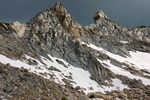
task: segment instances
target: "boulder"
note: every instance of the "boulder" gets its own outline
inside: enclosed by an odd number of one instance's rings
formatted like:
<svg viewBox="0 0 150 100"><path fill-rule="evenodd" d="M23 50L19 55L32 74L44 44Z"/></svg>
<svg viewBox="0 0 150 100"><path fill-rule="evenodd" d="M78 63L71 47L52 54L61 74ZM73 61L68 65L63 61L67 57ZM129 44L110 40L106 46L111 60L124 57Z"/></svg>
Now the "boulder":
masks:
<svg viewBox="0 0 150 100"><path fill-rule="evenodd" d="M62 72L60 70L53 66L50 66L49 70L60 72Z"/></svg>
<svg viewBox="0 0 150 100"><path fill-rule="evenodd" d="M112 97L110 95L106 95L100 92L95 92L93 93L89 93L88 96L90 98L100 98L106 100L110 100Z"/></svg>

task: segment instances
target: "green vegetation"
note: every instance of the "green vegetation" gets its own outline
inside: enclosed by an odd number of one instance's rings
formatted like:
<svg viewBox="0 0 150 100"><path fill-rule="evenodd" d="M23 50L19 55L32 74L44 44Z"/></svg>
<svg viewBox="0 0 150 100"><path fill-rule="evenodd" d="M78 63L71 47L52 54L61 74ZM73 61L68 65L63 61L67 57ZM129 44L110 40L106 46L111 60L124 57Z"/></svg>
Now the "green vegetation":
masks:
<svg viewBox="0 0 150 100"><path fill-rule="evenodd" d="M92 94L91 93L90 98L94 98L94 94Z"/></svg>
<svg viewBox="0 0 150 100"><path fill-rule="evenodd" d="M64 96L63 95L62 100L66 100L68 99Z"/></svg>

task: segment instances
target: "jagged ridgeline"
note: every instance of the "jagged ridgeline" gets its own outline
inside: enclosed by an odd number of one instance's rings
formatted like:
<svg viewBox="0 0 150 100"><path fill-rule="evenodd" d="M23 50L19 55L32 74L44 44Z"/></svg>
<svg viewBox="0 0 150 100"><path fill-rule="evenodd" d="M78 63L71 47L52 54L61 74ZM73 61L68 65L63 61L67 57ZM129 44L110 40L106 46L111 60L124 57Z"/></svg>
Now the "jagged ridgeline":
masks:
<svg viewBox="0 0 150 100"><path fill-rule="evenodd" d="M22 24L18 22L8 23L0 22L0 81L0 99L24 99L31 100L29 99L64 100L90 100L89 98L115 99L120 98L120 100L137 99L146 100L150 99L150 36L150 27L140 27L129 29L117 24L106 16L102 10L97 11L93 18L95 22L87 26L82 26L76 22L74 18L70 15L60 2L57 2L53 7L39 13L35 17L25 24Z"/></svg>

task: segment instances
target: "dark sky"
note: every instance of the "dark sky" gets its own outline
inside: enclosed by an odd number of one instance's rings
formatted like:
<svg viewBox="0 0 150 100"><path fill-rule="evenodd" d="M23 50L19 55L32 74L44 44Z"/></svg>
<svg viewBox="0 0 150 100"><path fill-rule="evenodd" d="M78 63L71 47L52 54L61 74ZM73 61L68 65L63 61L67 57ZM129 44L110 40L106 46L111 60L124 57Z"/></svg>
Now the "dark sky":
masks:
<svg viewBox="0 0 150 100"><path fill-rule="evenodd" d="M143 25L146 26L150 26L150 0L0 0L0 22L11 22L18 21L22 23L25 23L35 16L37 13L53 6L55 2L60 1L61 1L64 6L70 14L74 17L76 21L82 25L88 25L91 23L93 23L93 17L96 11L100 9L103 10L106 15L112 20L123 26L130 27L134 27Z"/></svg>

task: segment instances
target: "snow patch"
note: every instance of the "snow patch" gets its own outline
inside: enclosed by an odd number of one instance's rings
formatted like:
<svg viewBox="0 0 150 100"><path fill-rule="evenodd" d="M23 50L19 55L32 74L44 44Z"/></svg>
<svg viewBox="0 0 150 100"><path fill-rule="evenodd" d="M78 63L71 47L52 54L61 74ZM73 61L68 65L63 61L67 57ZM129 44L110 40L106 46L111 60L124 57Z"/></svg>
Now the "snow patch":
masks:
<svg viewBox="0 0 150 100"><path fill-rule="evenodd" d="M89 45L83 42L82 43L82 44L86 44L87 46L92 48L98 51L100 51L106 54L110 57L117 60L118 61L122 63L124 62L131 65L135 65L133 66L136 67L138 69L145 69L149 71L150 73L150 54L148 53L136 51L136 52L129 51L129 54L132 56L128 57L123 57L119 55L115 54L112 53L100 47L98 47L92 44L89 44Z"/></svg>
<svg viewBox="0 0 150 100"><path fill-rule="evenodd" d="M86 94L90 92L96 92L100 91L104 93L106 92L104 91L110 91L115 89L119 89L128 88L125 84L124 86L119 79L111 79L113 80L112 84L113 86L111 87L101 86L95 81L90 78L91 76L91 74L87 71L80 68L75 67L71 65L62 59L54 57L53 58L50 54L49 57L53 60L51 61L49 60L44 57L41 56L42 61L47 65L45 65L43 64L37 60L33 58L26 55L26 58L34 60L38 62L38 64L37 66L33 65L28 65L26 62L26 61L14 60L9 58L5 56L0 54L0 62L4 64L10 63L9 64L12 66L19 68L23 67L36 74L41 75L45 78L52 80L51 75L54 75L54 81L60 84L66 84L61 80L65 78L66 79L72 81L71 83L73 86L74 87L78 86L81 87ZM50 66L54 66L54 67L59 69L62 72L60 72L49 70ZM57 63L56 59L63 62L69 68L67 68L62 65L58 63ZM47 73L47 76L42 75L41 73ZM69 76L73 77L71 79L65 76Z"/></svg>
<svg viewBox="0 0 150 100"><path fill-rule="evenodd" d="M127 41L120 41L120 43L126 44L130 43Z"/></svg>
<svg viewBox="0 0 150 100"><path fill-rule="evenodd" d="M112 64L111 64L109 60L107 61L102 61L98 59L100 61L98 62L104 63L108 65L109 67L108 68L114 73L120 75L127 76L129 78L133 79L137 79L137 80L139 79L144 83L142 84L149 85L150 81L150 79L148 79L138 76L134 75L127 71L121 68L117 67ZM102 65L106 67L108 67L104 65L104 64Z"/></svg>
<svg viewBox="0 0 150 100"><path fill-rule="evenodd" d="M104 53L110 57L117 60L118 61L122 63L123 63L123 62L133 66L137 68L135 69L144 69L150 72L150 54L148 53L141 52L137 51L135 52L129 51L129 52L131 56L129 57L123 57L116 54L114 54L100 47L98 47L92 44L87 44L83 42L82 43L82 44L86 44L87 46L92 48L98 51L100 51ZM150 81L150 79L148 79L138 76L134 75L127 71L112 64L111 64L109 60L107 61L102 61L98 59L98 61L104 65L104 66L110 69L113 73L126 76L132 79L141 79L143 83L143 84L148 85L149 85ZM107 64L105 66L104 63L105 64ZM107 66L106 66L107 65L109 65Z"/></svg>

